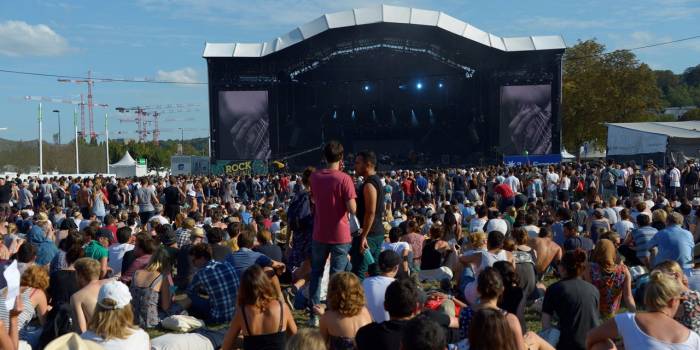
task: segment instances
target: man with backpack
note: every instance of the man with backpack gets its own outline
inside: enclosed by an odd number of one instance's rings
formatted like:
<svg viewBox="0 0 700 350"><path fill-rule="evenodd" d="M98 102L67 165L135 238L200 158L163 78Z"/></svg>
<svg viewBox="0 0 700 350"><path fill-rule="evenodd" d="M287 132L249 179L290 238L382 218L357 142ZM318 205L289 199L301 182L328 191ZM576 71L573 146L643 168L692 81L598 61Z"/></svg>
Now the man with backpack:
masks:
<svg viewBox="0 0 700 350"><path fill-rule="evenodd" d="M601 194L606 201L612 196L616 195L616 185L615 185L618 174L614 166L614 161L608 159L608 164L601 172L600 180L601 186Z"/></svg>

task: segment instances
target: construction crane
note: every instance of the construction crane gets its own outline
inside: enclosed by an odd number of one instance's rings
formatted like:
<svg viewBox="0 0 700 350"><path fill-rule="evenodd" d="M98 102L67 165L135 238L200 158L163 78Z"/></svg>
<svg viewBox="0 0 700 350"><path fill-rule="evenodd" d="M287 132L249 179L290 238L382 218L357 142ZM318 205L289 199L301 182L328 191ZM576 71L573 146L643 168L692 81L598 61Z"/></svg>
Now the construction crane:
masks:
<svg viewBox="0 0 700 350"><path fill-rule="evenodd" d="M94 106L92 89L95 82L108 82L111 80L95 79L92 78L91 70L88 70L87 79L65 79L59 78L58 82L66 83L87 84L87 103L88 104L84 104L83 94L81 94L81 131L84 136L85 134L85 106L87 105L88 109L89 119L89 132L91 140L96 137L96 133L94 127L94 119L93 106Z"/></svg>
<svg viewBox="0 0 700 350"><path fill-rule="evenodd" d="M159 122L162 114L178 113L183 112L193 112L198 111L196 104L167 104L163 105L146 106L124 107L117 107L116 110L121 113L134 113L135 117L122 117L117 119L121 122L135 122L139 136L139 142L145 142L148 134L152 134L152 139L155 145L158 145L160 134ZM162 121L174 122L177 121L187 121L194 120L194 118L186 118L182 119L172 118L167 118ZM152 131L148 130L148 124L152 124ZM150 116L152 120L146 118Z"/></svg>
<svg viewBox="0 0 700 350"><path fill-rule="evenodd" d="M79 101L68 98L60 98L40 96L23 96L22 98L27 101L34 101L51 103L58 104L64 104L79 105L81 109L81 128L80 135L85 138L86 135L84 113L85 106L89 106L88 107L90 111L94 107L108 108L110 106L107 104L99 103L95 102L91 103L85 103L83 99L83 95L81 94L81 98ZM94 129L91 135L91 139L95 137Z"/></svg>

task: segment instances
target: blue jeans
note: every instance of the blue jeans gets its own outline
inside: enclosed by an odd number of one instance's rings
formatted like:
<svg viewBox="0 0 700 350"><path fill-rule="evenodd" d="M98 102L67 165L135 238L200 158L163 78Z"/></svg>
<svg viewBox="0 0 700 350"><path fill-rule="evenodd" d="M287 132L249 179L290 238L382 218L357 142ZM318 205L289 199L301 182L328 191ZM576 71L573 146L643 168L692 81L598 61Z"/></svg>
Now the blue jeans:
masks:
<svg viewBox="0 0 700 350"><path fill-rule="evenodd" d="M311 247L311 278L309 288L310 302L310 306L320 304L320 284L327 258L330 254L330 277L337 272L351 271L351 265L348 259L348 253L351 247L351 243L341 244L326 244L313 240Z"/></svg>

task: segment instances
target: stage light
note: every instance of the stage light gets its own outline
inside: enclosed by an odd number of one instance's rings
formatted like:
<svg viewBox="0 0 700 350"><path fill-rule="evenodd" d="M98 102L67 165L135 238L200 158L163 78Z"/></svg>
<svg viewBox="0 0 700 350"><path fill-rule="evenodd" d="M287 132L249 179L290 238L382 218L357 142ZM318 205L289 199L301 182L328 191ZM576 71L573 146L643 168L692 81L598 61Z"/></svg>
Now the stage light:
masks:
<svg viewBox="0 0 700 350"><path fill-rule="evenodd" d="M366 92L370 91L370 86L367 84L366 83L363 87L363 90Z"/></svg>
<svg viewBox="0 0 700 350"><path fill-rule="evenodd" d="M419 90L421 90L423 88L423 84L420 82L419 81L416 85L416 89Z"/></svg>
<svg viewBox="0 0 700 350"><path fill-rule="evenodd" d="M443 88L444 86L443 82L439 82L438 84L438 88Z"/></svg>

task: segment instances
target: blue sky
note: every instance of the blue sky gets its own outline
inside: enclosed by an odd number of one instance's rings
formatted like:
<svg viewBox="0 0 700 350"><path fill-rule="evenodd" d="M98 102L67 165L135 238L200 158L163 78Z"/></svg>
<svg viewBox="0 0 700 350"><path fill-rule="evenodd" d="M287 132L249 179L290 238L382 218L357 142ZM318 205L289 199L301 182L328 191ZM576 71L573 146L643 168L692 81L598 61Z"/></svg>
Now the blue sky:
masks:
<svg viewBox="0 0 700 350"><path fill-rule="evenodd" d="M83 76L89 68L99 77L199 81L206 81L206 65L201 56L205 42L256 42L271 39L325 13L384 3L443 11L493 34L507 36L561 34L569 46L579 39L597 38L610 49L627 48L700 34L700 0L514 1L421 0L395 1L350 0L346 1L299 0L226 1L204 0L138 0L134 1L4 0L0 2L0 69L6 69ZM199 111L174 114L167 117L191 119L183 122L164 122L162 138L179 138L178 127L201 129L186 132L186 138L206 135L208 126L207 90L205 85L196 86L111 82L94 84L95 101L109 104L110 134L118 130L128 132L135 130L134 124L119 122L112 107L182 103L200 104ZM0 127L10 128L0 132L2 138L29 140L37 137L36 114L37 104L23 101L21 97L26 95L75 98L86 89L83 85L61 84L54 79L0 73ZM700 63L700 39L671 45L636 51L640 59L656 69L670 69L677 72ZM46 105L44 135L51 135L58 130L57 118L50 110L61 109L64 142L70 139L72 105ZM98 109L95 130L104 131L104 111Z"/></svg>

